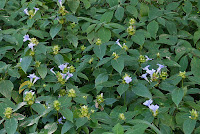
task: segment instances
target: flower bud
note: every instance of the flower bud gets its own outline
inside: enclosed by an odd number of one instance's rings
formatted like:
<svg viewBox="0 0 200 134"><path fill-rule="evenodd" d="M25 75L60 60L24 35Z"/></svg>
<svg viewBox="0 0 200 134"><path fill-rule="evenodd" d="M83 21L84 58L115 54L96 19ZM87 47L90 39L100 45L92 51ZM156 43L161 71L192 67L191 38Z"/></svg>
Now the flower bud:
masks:
<svg viewBox="0 0 200 134"><path fill-rule="evenodd" d="M105 102L104 101L103 97L103 93L99 94L101 95L97 95L96 99L98 104Z"/></svg>
<svg viewBox="0 0 200 134"><path fill-rule="evenodd" d="M115 60L119 58L119 56L120 55L116 54L116 52L113 52L112 57L113 55Z"/></svg>
<svg viewBox="0 0 200 134"><path fill-rule="evenodd" d="M13 111L11 107L7 107L4 112L5 117L8 119L10 119Z"/></svg>
<svg viewBox="0 0 200 134"><path fill-rule="evenodd" d="M35 52L34 51L30 51L29 55L32 56L36 55L35 54Z"/></svg>
<svg viewBox="0 0 200 134"><path fill-rule="evenodd" d="M90 64L93 62L94 58L93 57L87 62Z"/></svg>
<svg viewBox="0 0 200 134"><path fill-rule="evenodd" d="M124 120L126 119L124 113L120 113L119 115L119 119Z"/></svg>
<svg viewBox="0 0 200 134"><path fill-rule="evenodd" d="M127 29L128 34L130 35L134 35L136 31L134 26L129 26Z"/></svg>
<svg viewBox="0 0 200 134"><path fill-rule="evenodd" d="M192 111L190 111L191 116L188 117L191 119L196 120L198 117L198 112L196 110L192 109Z"/></svg>
<svg viewBox="0 0 200 134"><path fill-rule="evenodd" d="M168 77L168 73L166 71L162 71L160 75L160 77L163 81L164 80Z"/></svg>
<svg viewBox="0 0 200 134"><path fill-rule="evenodd" d="M39 43L37 39L35 38L31 38L30 42L36 45L40 44Z"/></svg>
<svg viewBox="0 0 200 134"><path fill-rule="evenodd" d="M60 49L58 45L57 45L53 47L53 53L54 55L58 54L58 53Z"/></svg>
<svg viewBox="0 0 200 134"><path fill-rule="evenodd" d="M129 21L130 26L131 25L135 24L135 22L136 22L134 18L131 18Z"/></svg>
<svg viewBox="0 0 200 134"><path fill-rule="evenodd" d="M183 72L180 71L178 76L182 77L182 79L186 78L186 72L185 71Z"/></svg>
<svg viewBox="0 0 200 134"><path fill-rule="evenodd" d="M98 38L96 42L96 45L101 45L102 44L101 39Z"/></svg>
<svg viewBox="0 0 200 134"><path fill-rule="evenodd" d="M76 70L74 66L71 65L69 70L71 74L72 73L76 71L74 70Z"/></svg>
<svg viewBox="0 0 200 134"><path fill-rule="evenodd" d="M82 51L83 51L87 48L83 45L80 47Z"/></svg>
<svg viewBox="0 0 200 134"><path fill-rule="evenodd" d="M72 97L72 98L76 97L76 93L74 89L70 89L68 93L68 97Z"/></svg>
<svg viewBox="0 0 200 134"><path fill-rule="evenodd" d="M59 111L61 103L60 105L60 102L57 100L56 99L53 103L54 108L58 111Z"/></svg>
<svg viewBox="0 0 200 134"><path fill-rule="evenodd" d="M39 68L38 67L40 66L41 62L37 61L35 63L35 67Z"/></svg>
<svg viewBox="0 0 200 134"><path fill-rule="evenodd" d="M67 93L65 89L61 89L59 92L60 97L61 96L65 96Z"/></svg>
<svg viewBox="0 0 200 134"><path fill-rule="evenodd" d="M141 55L140 55L138 60L141 64L142 63L146 62L146 60L145 56Z"/></svg>

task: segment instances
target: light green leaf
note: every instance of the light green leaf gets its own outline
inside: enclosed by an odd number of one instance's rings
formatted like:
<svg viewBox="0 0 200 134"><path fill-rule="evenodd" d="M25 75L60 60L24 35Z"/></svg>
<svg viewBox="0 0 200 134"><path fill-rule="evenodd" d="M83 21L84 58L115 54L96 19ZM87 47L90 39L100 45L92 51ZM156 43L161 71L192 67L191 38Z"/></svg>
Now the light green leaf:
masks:
<svg viewBox="0 0 200 134"><path fill-rule="evenodd" d="M200 38L200 29L198 32L197 30L194 34L194 35L193 39L195 45Z"/></svg>
<svg viewBox="0 0 200 134"><path fill-rule="evenodd" d="M89 1L87 0L81 0L84 4L85 8L88 9L91 5Z"/></svg>
<svg viewBox="0 0 200 134"><path fill-rule="evenodd" d="M79 6L80 2L79 0L67 0L68 5L71 11L75 14Z"/></svg>
<svg viewBox="0 0 200 134"><path fill-rule="evenodd" d="M111 38L111 31L108 29L103 27L99 29L98 32L98 37L101 39L102 43L108 42Z"/></svg>
<svg viewBox="0 0 200 134"><path fill-rule="evenodd" d="M145 37L143 33L140 32L136 32L135 35L133 35L131 39L133 40L131 41L133 41L141 46L143 45L145 41Z"/></svg>
<svg viewBox="0 0 200 134"><path fill-rule="evenodd" d="M117 20L121 21L123 19L124 15L124 8L120 6L116 8L118 9L115 11L115 16Z"/></svg>
<svg viewBox="0 0 200 134"><path fill-rule="evenodd" d="M58 33L62 28L62 25L60 24L55 24L57 25L53 25L50 30L50 35L52 38L53 39Z"/></svg>
<svg viewBox="0 0 200 134"><path fill-rule="evenodd" d="M112 129L112 130L114 133L115 134L124 134L124 129L119 123L115 125Z"/></svg>
<svg viewBox="0 0 200 134"><path fill-rule="evenodd" d="M69 109L65 107L59 111L62 115L63 116L68 120L72 122L73 122L73 112Z"/></svg>
<svg viewBox="0 0 200 134"><path fill-rule="evenodd" d="M30 65L32 60L32 56L25 56L27 57L23 57L21 63L20 63L22 70L26 73L27 70Z"/></svg>
<svg viewBox="0 0 200 134"><path fill-rule="evenodd" d="M41 30L29 30L29 33L41 39L45 39L44 38L43 34Z"/></svg>
<svg viewBox="0 0 200 134"><path fill-rule="evenodd" d="M110 22L111 21L113 17L113 13L115 12L112 11L108 11L104 13L101 18L100 21L102 22L106 21L104 22Z"/></svg>
<svg viewBox="0 0 200 134"><path fill-rule="evenodd" d="M93 50L97 57L101 60L103 57L105 55L107 46L104 44L100 44L102 45L95 45L93 49Z"/></svg>
<svg viewBox="0 0 200 134"><path fill-rule="evenodd" d="M113 59L111 60L111 64L114 69L121 74L121 73L124 68L124 59L121 57L117 58L119 59Z"/></svg>
<svg viewBox="0 0 200 134"><path fill-rule="evenodd" d="M14 87L13 83L9 80L4 80L0 81L0 93L4 96L9 99L11 98L11 94Z"/></svg>
<svg viewBox="0 0 200 134"><path fill-rule="evenodd" d="M117 92L121 95L120 96L127 90L128 90L129 86L129 84L122 84L124 83L120 84L117 88Z"/></svg>
<svg viewBox="0 0 200 134"><path fill-rule="evenodd" d="M46 77L47 73L47 68L46 64L41 64L37 69L38 72L42 79L44 79Z"/></svg>
<svg viewBox="0 0 200 134"><path fill-rule="evenodd" d="M173 102L176 104L177 108L182 99L184 95L184 92L182 88L177 88L173 90L172 94L172 98Z"/></svg>
<svg viewBox="0 0 200 134"><path fill-rule="evenodd" d="M135 94L139 96L146 97L150 99L152 99L152 96L150 92L147 87L140 83L135 86L137 87L132 87L132 89Z"/></svg>
<svg viewBox="0 0 200 134"><path fill-rule="evenodd" d="M152 38L153 37L155 39L156 39L156 35L159 27L157 22L155 20L151 22L147 25L147 30L150 34Z"/></svg>
<svg viewBox="0 0 200 134"><path fill-rule="evenodd" d="M192 9L192 3L190 1L186 1L185 0L184 5L183 9L185 13L186 11L186 15L187 14L191 13Z"/></svg>
<svg viewBox="0 0 200 134"><path fill-rule="evenodd" d="M75 123L77 127L77 129L85 124L88 120L88 118L86 117L81 117L83 118L78 118L76 119L76 123Z"/></svg>
<svg viewBox="0 0 200 134"><path fill-rule="evenodd" d="M63 126L61 130L61 134L65 134L67 132L74 126L71 122L67 121L66 121Z"/></svg>
<svg viewBox="0 0 200 134"><path fill-rule="evenodd" d="M118 4L118 0L106 0L106 1L110 6L111 7L112 7Z"/></svg>
<svg viewBox="0 0 200 134"><path fill-rule="evenodd" d="M13 118L9 119L7 119L5 123L5 127L7 134L15 134L16 131L18 126L18 122L17 119Z"/></svg>
<svg viewBox="0 0 200 134"><path fill-rule="evenodd" d="M188 119L184 121L183 126L183 130L185 134L191 134L192 133L194 129L196 124L196 120Z"/></svg>

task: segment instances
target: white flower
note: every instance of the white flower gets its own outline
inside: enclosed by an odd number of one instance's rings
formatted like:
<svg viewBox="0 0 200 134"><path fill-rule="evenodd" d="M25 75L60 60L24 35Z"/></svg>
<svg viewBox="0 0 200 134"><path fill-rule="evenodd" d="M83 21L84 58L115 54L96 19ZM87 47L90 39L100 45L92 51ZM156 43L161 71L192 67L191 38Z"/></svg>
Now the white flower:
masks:
<svg viewBox="0 0 200 134"><path fill-rule="evenodd" d="M73 77L73 74L68 72L67 71L67 75L68 75L66 79L67 80L72 77Z"/></svg>
<svg viewBox="0 0 200 134"><path fill-rule="evenodd" d="M61 74L63 79L65 79L65 78L67 74L59 73Z"/></svg>
<svg viewBox="0 0 200 134"><path fill-rule="evenodd" d="M151 65L148 65L144 68L142 69L148 71L150 66Z"/></svg>
<svg viewBox="0 0 200 134"><path fill-rule="evenodd" d="M143 76L139 76L144 79L148 82L149 82L148 78L147 77L147 73L143 74L141 75Z"/></svg>
<svg viewBox="0 0 200 134"><path fill-rule="evenodd" d="M152 69L153 70L149 70L145 71L149 74L150 74L150 77L153 78L153 72L154 74L156 70Z"/></svg>
<svg viewBox="0 0 200 134"><path fill-rule="evenodd" d="M149 58L146 54L145 57L146 57L146 61L152 60L153 59Z"/></svg>
<svg viewBox="0 0 200 134"><path fill-rule="evenodd" d="M27 91L23 94L27 95L25 94L30 93L33 95L36 93L31 90L30 91Z"/></svg>
<svg viewBox="0 0 200 134"><path fill-rule="evenodd" d="M62 69L62 71L66 68L69 63L64 63L66 64L62 64L58 66L61 71Z"/></svg>
<svg viewBox="0 0 200 134"><path fill-rule="evenodd" d="M38 80L41 78L36 76L33 82L33 84Z"/></svg>
<svg viewBox="0 0 200 134"><path fill-rule="evenodd" d="M149 109L151 109L154 113L155 114L159 107L160 106L156 105L151 104L149 107Z"/></svg>
<svg viewBox="0 0 200 134"><path fill-rule="evenodd" d="M117 39L116 44L122 48L121 44L119 42L120 39Z"/></svg>
<svg viewBox="0 0 200 134"><path fill-rule="evenodd" d="M156 64L160 67L157 68L157 72L155 73L160 73L161 69L165 67L167 66L165 66L160 64Z"/></svg>
<svg viewBox="0 0 200 134"><path fill-rule="evenodd" d="M30 78L30 82L34 84L36 81L40 79L40 77L37 77L34 72L33 74L31 74L28 76L26 77ZM34 78L34 82L33 80Z"/></svg>
<svg viewBox="0 0 200 134"><path fill-rule="evenodd" d="M25 10L24 8L24 13L27 15L29 15L28 8L26 8Z"/></svg>
<svg viewBox="0 0 200 134"><path fill-rule="evenodd" d="M60 5L61 7L62 5L62 0L58 0L58 1Z"/></svg>
<svg viewBox="0 0 200 134"><path fill-rule="evenodd" d="M147 100L142 104L149 107L152 103L153 101L153 100L149 99L151 100Z"/></svg>
<svg viewBox="0 0 200 134"><path fill-rule="evenodd" d="M64 117L63 115L63 119L67 119Z"/></svg>
<svg viewBox="0 0 200 134"><path fill-rule="evenodd" d="M132 78L128 76L127 76L125 77L124 78L125 81L128 85L132 80Z"/></svg>
<svg viewBox="0 0 200 134"><path fill-rule="evenodd" d="M36 13L39 9L40 8L35 8L34 6L35 11L34 14L36 14Z"/></svg>
<svg viewBox="0 0 200 134"><path fill-rule="evenodd" d="M36 45L32 43L29 43L28 45L29 49L30 47L33 52L33 47Z"/></svg>
<svg viewBox="0 0 200 134"><path fill-rule="evenodd" d="M20 62L22 62L22 58L20 58Z"/></svg>
<svg viewBox="0 0 200 134"><path fill-rule="evenodd" d="M55 68L51 68L50 70L53 74L57 75L56 74L53 70Z"/></svg>
<svg viewBox="0 0 200 134"><path fill-rule="evenodd" d="M26 42L28 39L30 42L31 38L30 40L28 33L27 35L25 35L24 34L23 39L24 37L23 42Z"/></svg>
<svg viewBox="0 0 200 134"><path fill-rule="evenodd" d="M64 124L62 122L62 117L58 119L58 123L60 124Z"/></svg>

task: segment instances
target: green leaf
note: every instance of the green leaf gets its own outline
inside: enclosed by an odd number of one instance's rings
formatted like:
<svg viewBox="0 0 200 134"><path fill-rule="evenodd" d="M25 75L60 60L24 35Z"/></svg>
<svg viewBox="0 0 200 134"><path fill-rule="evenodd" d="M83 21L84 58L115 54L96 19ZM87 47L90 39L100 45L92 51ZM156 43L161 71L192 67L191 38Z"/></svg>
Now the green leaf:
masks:
<svg viewBox="0 0 200 134"><path fill-rule="evenodd" d="M140 13L141 17L148 16L149 11L149 7L146 5L142 3L141 5L140 3Z"/></svg>
<svg viewBox="0 0 200 134"><path fill-rule="evenodd" d="M71 11L75 14L79 6L80 2L79 0L67 0L68 5Z"/></svg>
<svg viewBox="0 0 200 134"><path fill-rule="evenodd" d="M122 84L124 83L120 84L117 88L117 92L121 95L120 96L127 90L128 90L129 86L129 84Z"/></svg>
<svg viewBox="0 0 200 134"><path fill-rule="evenodd" d="M1 0L0 3L0 9L3 9L5 5L6 1L7 0Z"/></svg>
<svg viewBox="0 0 200 134"><path fill-rule="evenodd" d="M183 9L186 14L187 14L191 13L192 9L192 3L190 1L186 1L185 0Z"/></svg>
<svg viewBox="0 0 200 134"><path fill-rule="evenodd" d="M114 133L115 134L124 134L124 129L119 123L115 125L112 129L112 130Z"/></svg>
<svg viewBox="0 0 200 134"><path fill-rule="evenodd" d="M130 13L136 18L138 17L138 12L135 6L129 5L127 7L126 5L126 10Z"/></svg>
<svg viewBox="0 0 200 134"><path fill-rule="evenodd" d="M4 96L9 99L11 98L11 94L14 87L13 83L9 80L4 80L0 81L0 93Z"/></svg>
<svg viewBox="0 0 200 134"><path fill-rule="evenodd" d="M188 119L184 121L183 126L183 130L185 134L191 134L192 133L194 129L196 124L196 120Z"/></svg>
<svg viewBox="0 0 200 134"><path fill-rule="evenodd" d="M106 106L107 105L111 105L117 101L117 99L113 98L106 98L105 101Z"/></svg>
<svg viewBox="0 0 200 134"><path fill-rule="evenodd" d="M45 39L44 38L43 34L41 30L29 30L29 33L41 39Z"/></svg>
<svg viewBox="0 0 200 134"><path fill-rule="evenodd" d="M84 4L85 8L88 9L91 5L89 1L87 0L81 0Z"/></svg>
<svg viewBox="0 0 200 134"><path fill-rule="evenodd" d="M111 7L116 6L118 4L118 0L106 0L106 1L110 6Z"/></svg>
<svg viewBox="0 0 200 134"><path fill-rule="evenodd" d="M197 30L194 34L194 35L193 39L195 45L200 38L200 29L198 32Z"/></svg>
<svg viewBox="0 0 200 134"><path fill-rule="evenodd" d="M47 124L44 126L45 127L43 128L48 130L48 134L52 134L56 131L58 127L56 123L57 122L54 122L52 123Z"/></svg>
<svg viewBox="0 0 200 134"><path fill-rule="evenodd" d="M39 115L42 115L44 113L45 109L44 105L39 103L35 103L32 105L31 106L35 112L36 111Z"/></svg>
<svg viewBox="0 0 200 134"><path fill-rule="evenodd" d="M108 29L103 27L99 29L98 32L98 37L101 39L102 43L108 42L110 40L111 36L111 31Z"/></svg>
<svg viewBox="0 0 200 134"><path fill-rule="evenodd" d="M68 120L72 122L73 122L73 112L69 109L65 107L59 111L62 115L63 116Z"/></svg>
<svg viewBox="0 0 200 134"><path fill-rule="evenodd" d="M147 30L150 34L152 38L153 37L155 39L156 39L156 35L159 27L157 22L155 20L151 22L147 25Z"/></svg>
<svg viewBox="0 0 200 134"><path fill-rule="evenodd" d="M55 62L58 66L64 63L64 59L62 55L58 54L54 56L54 60Z"/></svg>
<svg viewBox="0 0 200 134"><path fill-rule="evenodd" d="M101 74L99 74L95 80L95 86L97 86L103 83L104 81L105 83L108 79L108 75L105 73Z"/></svg>
<svg viewBox="0 0 200 134"><path fill-rule="evenodd" d="M47 73L47 65L45 64L41 64L37 69L38 72L42 79L44 79L46 77Z"/></svg>
<svg viewBox="0 0 200 134"><path fill-rule="evenodd" d="M112 11L108 11L104 13L101 18L100 21L102 22L106 21L104 22L110 22L111 21L113 17L113 13L115 12Z"/></svg>
<svg viewBox="0 0 200 134"><path fill-rule="evenodd" d="M101 60L103 57L105 55L107 46L104 44L100 44L102 45L95 45L93 49L93 50L97 57Z"/></svg>
<svg viewBox="0 0 200 134"><path fill-rule="evenodd" d="M18 69L14 68L16 69L13 69L9 68L8 71L8 73L10 76L19 78L20 76L19 72L18 74Z"/></svg>
<svg viewBox="0 0 200 134"><path fill-rule="evenodd" d="M177 108L182 99L184 95L184 92L182 88L177 88L173 90L172 94L172 98L173 102L176 104Z"/></svg>
<svg viewBox="0 0 200 134"><path fill-rule="evenodd" d="M136 124L138 125L134 125L132 128L127 130L125 134L143 134L144 132L148 127L148 125L144 124L140 125L142 124Z"/></svg>
<svg viewBox="0 0 200 134"><path fill-rule="evenodd" d="M124 59L122 57L118 57L120 58L114 59L111 60L111 64L114 69L121 74L121 73L124 68Z"/></svg>
<svg viewBox="0 0 200 134"><path fill-rule="evenodd" d="M120 6L116 8L118 9L115 11L115 16L117 20L121 21L123 19L124 15L124 8Z"/></svg>
<svg viewBox="0 0 200 134"><path fill-rule="evenodd" d="M113 58L111 57L108 57L101 59L96 66L96 68L107 63L108 62Z"/></svg>
<svg viewBox="0 0 200 134"><path fill-rule="evenodd" d="M55 24L57 25L53 25L50 30L50 35L52 38L53 39L58 33L62 28L62 25L60 24Z"/></svg>
<svg viewBox="0 0 200 134"><path fill-rule="evenodd" d="M137 85L137 86L132 88L133 91L136 95L149 98L150 99L152 99L152 96L150 92L147 87L140 83L138 84Z"/></svg>
<svg viewBox="0 0 200 134"><path fill-rule="evenodd" d="M178 34L177 33L177 27L175 23L171 21L166 21L166 26L169 33L169 34L174 35Z"/></svg>
<svg viewBox="0 0 200 134"><path fill-rule="evenodd" d="M69 34L67 37L67 38L70 42L71 43L72 43L74 47L77 47L78 45L78 37L72 34Z"/></svg>
<svg viewBox="0 0 200 134"><path fill-rule="evenodd" d="M75 123L77 127L77 129L85 124L88 120L88 118L86 117L81 117L83 118L78 118L76 119L76 123Z"/></svg>
<svg viewBox="0 0 200 134"><path fill-rule="evenodd" d="M7 119L5 123L5 127L7 134L15 134L16 131L18 126L18 122L17 119L13 118L9 119Z"/></svg>
<svg viewBox="0 0 200 134"><path fill-rule="evenodd" d="M61 130L61 134L65 134L67 132L74 126L71 122L67 121L66 121L63 126Z"/></svg>
<svg viewBox="0 0 200 134"><path fill-rule="evenodd" d="M143 33L139 32L136 32L135 35L134 35L131 37L132 41L133 41L141 46L143 45L145 41L145 37Z"/></svg>
<svg viewBox="0 0 200 134"><path fill-rule="evenodd" d="M191 71L193 72L194 76L198 78L199 76L200 78L200 70L199 72L200 68L200 65L199 67L200 63L200 59L196 57L193 57L192 61L191 62Z"/></svg>
<svg viewBox="0 0 200 134"><path fill-rule="evenodd" d="M32 56L25 56L27 57L23 57L21 63L20 64L22 69L26 74L26 70L27 71L29 66L30 66L32 60Z"/></svg>

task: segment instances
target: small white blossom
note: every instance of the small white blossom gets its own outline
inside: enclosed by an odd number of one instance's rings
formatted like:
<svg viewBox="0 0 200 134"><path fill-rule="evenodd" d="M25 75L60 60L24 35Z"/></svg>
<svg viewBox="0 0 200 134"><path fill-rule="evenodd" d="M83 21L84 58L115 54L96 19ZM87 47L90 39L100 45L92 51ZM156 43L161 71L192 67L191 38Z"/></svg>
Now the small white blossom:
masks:
<svg viewBox="0 0 200 134"><path fill-rule="evenodd" d="M144 79L148 82L149 82L148 78L147 77L147 73L143 74L141 75L143 76L139 76Z"/></svg>
<svg viewBox="0 0 200 134"><path fill-rule="evenodd" d="M167 66L165 66L160 64L156 64L160 67L157 68L157 72L155 73L160 73L161 69L165 67Z"/></svg>
<svg viewBox="0 0 200 134"><path fill-rule="evenodd" d="M151 109L154 113L155 114L159 107L160 106L156 105L151 104L149 107L149 109Z"/></svg>
<svg viewBox="0 0 200 134"><path fill-rule="evenodd" d="M67 73L68 77L67 75L66 80L67 80L72 77L73 77L73 74L68 72Z"/></svg>
<svg viewBox="0 0 200 134"><path fill-rule="evenodd" d="M26 42L28 39L30 42L31 38L30 40L28 33L27 35L24 35L23 38L23 42Z"/></svg>
<svg viewBox="0 0 200 134"><path fill-rule="evenodd" d="M151 100L147 100L142 104L149 107L152 103L153 101L153 100L149 99Z"/></svg>
<svg viewBox="0 0 200 134"><path fill-rule="evenodd" d="M33 95L36 93L31 90L29 91L24 92L25 96L27 93L31 93Z"/></svg>
<svg viewBox="0 0 200 134"><path fill-rule="evenodd" d="M33 52L33 47L36 45L32 43L29 43L28 46Z"/></svg>
<svg viewBox="0 0 200 134"><path fill-rule="evenodd" d="M20 62L22 62L22 58L20 58Z"/></svg>
<svg viewBox="0 0 200 134"><path fill-rule="evenodd" d="M40 78L35 75L35 73L32 74L30 74L30 75L26 77L30 78L30 82L34 84L36 81L40 79ZM34 78L34 82L33 80Z"/></svg>
<svg viewBox="0 0 200 134"><path fill-rule="evenodd" d="M53 74L57 75L56 74L53 70L55 68L51 68L50 70Z"/></svg>
<svg viewBox="0 0 200 134"><path fill-rule="evenodd" d="M152 60L153 59L149 58L146 54L145 57L146 57L146 61Z"/></svg>
<svg viewBox="0 0 200 134"><path fill-rule="evenodd" d="M36 76L33 82L33 84L38 80L41 78Z"/></svg>
<svg viewBox="0 0 200 134"><path fill-rule="evenodd" d="M28 8L26 8L25 10L24 8L24 13L27 15L29 15Z"/></svg>
<svg viewBox="0 0 200 134"><path fill-rule="evenodd" d="M125 77L124 78L125 81L128 85L132 80L132 78L128 76L127 76Z"/></svg>
<svg viewBox="0 0 200 134"><path fill-rule="evenodd" d="M120 39L117 39L116 44L122 48L121 44L119 42Z"/></svg>

